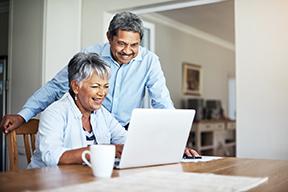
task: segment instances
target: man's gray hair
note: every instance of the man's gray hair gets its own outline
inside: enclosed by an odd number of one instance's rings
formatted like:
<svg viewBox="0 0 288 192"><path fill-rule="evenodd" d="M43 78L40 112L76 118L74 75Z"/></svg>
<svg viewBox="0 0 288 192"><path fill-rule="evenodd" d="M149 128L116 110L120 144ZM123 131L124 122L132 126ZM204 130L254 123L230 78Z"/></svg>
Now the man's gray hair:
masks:
<svg viewBox="0 0 288 192"><path fill-rule="evenodd" d="M109 39L113 37L114 36L116 36L119 30L136 32L140 34L140 40L142 40L143 36L143 30L144 30L142 21L140 18L140 17L133 13L129 12L119 12L121 13L117 13L112 19L109 26L108 31L108 37Z"/></svg>
<svg viewBox="0 0 288 192"><path fill-rule="evenodd" d="M80 52L75 55L70 61L68 65L68 77L70 90L72 90L70 85L72 80L76 80L79 83L84 80L88 78L95 72L97 76L98 76L103 79L107 78L108 80L110 73L110 69L106 63L101 59L100 58L98 54L94 53L86 53Z"/></svg>

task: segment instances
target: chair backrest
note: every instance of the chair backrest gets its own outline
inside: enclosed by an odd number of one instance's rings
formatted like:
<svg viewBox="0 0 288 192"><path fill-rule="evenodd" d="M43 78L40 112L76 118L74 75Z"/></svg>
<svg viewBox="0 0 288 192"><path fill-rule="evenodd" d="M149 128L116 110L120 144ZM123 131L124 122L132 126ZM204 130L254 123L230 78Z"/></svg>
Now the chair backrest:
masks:
<svg viewBox="0 0 288 192"><path fill-rule="evenodd" d="M35 149L35 137L38 130L39 120L37 119L32 119L25 123L18 128L13 130L7 135L8 139L9 163L10 162L9 170L12 171L18 170L18 150L17 139L17 135L23 135L23 138L25 150L26 155L27 163L30 163L31 159L31 155Z"/></svg>

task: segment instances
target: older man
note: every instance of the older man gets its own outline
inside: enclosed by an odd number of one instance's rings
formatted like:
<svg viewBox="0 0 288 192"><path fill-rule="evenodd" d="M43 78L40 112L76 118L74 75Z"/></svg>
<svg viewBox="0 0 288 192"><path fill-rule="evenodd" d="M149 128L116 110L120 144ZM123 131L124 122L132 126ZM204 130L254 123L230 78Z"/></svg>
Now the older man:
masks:
<svg viewBox="0 0 288 192"><path fill-rule="evenodd" d="M122 12L115 15L110 23L107 34L109 43L94 45L83 50L83 52L89 52L98 53L103 60L108 64L111 69L111 76L109 82L110 88L107 96L103 103L104 107L113 114L114 117L119 121L121 125L127 128L131 115L133 109L143 107L143 99L147 88L151 100L151 104L153 108L174 108L169 92L167 88L164 75L160 65L159 58L152 52L140 46L141 41L143 37L143 27L142 20L135 14L128 12ZM5 115L2 119L0 128L6 133L18 127L43 110L53 102L59 99L68 89L68 78L67 65L52 79L41 88L36 91L27 101L20 112L16 114Z"/></svg>

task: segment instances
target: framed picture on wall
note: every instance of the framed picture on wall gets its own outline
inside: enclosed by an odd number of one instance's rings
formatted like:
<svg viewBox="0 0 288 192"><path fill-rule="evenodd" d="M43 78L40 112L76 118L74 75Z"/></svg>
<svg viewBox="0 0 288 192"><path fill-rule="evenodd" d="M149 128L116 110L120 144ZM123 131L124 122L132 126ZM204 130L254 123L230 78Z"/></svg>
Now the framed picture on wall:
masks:
<svg viewBox="0 0 288 192"><path fill-rule="evenodd" d="M187 63L183 63L182 82L183 95L194 95L199 96L201 95L202 83L201 79L202 77L202 70L200 65L193 64Z"/></svg>

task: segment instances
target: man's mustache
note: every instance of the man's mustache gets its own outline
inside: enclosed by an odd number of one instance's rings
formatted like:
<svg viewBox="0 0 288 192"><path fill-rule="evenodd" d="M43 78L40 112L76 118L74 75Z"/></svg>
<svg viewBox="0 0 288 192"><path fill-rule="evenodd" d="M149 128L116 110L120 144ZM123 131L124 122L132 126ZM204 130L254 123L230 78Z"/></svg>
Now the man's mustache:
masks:
<svg viewBox="0 0 288 192"><path fill-rule="evenodd" d="M124 53L120 53L121 56L133 56L134 54L135 53L128 54Z"/></svg>

